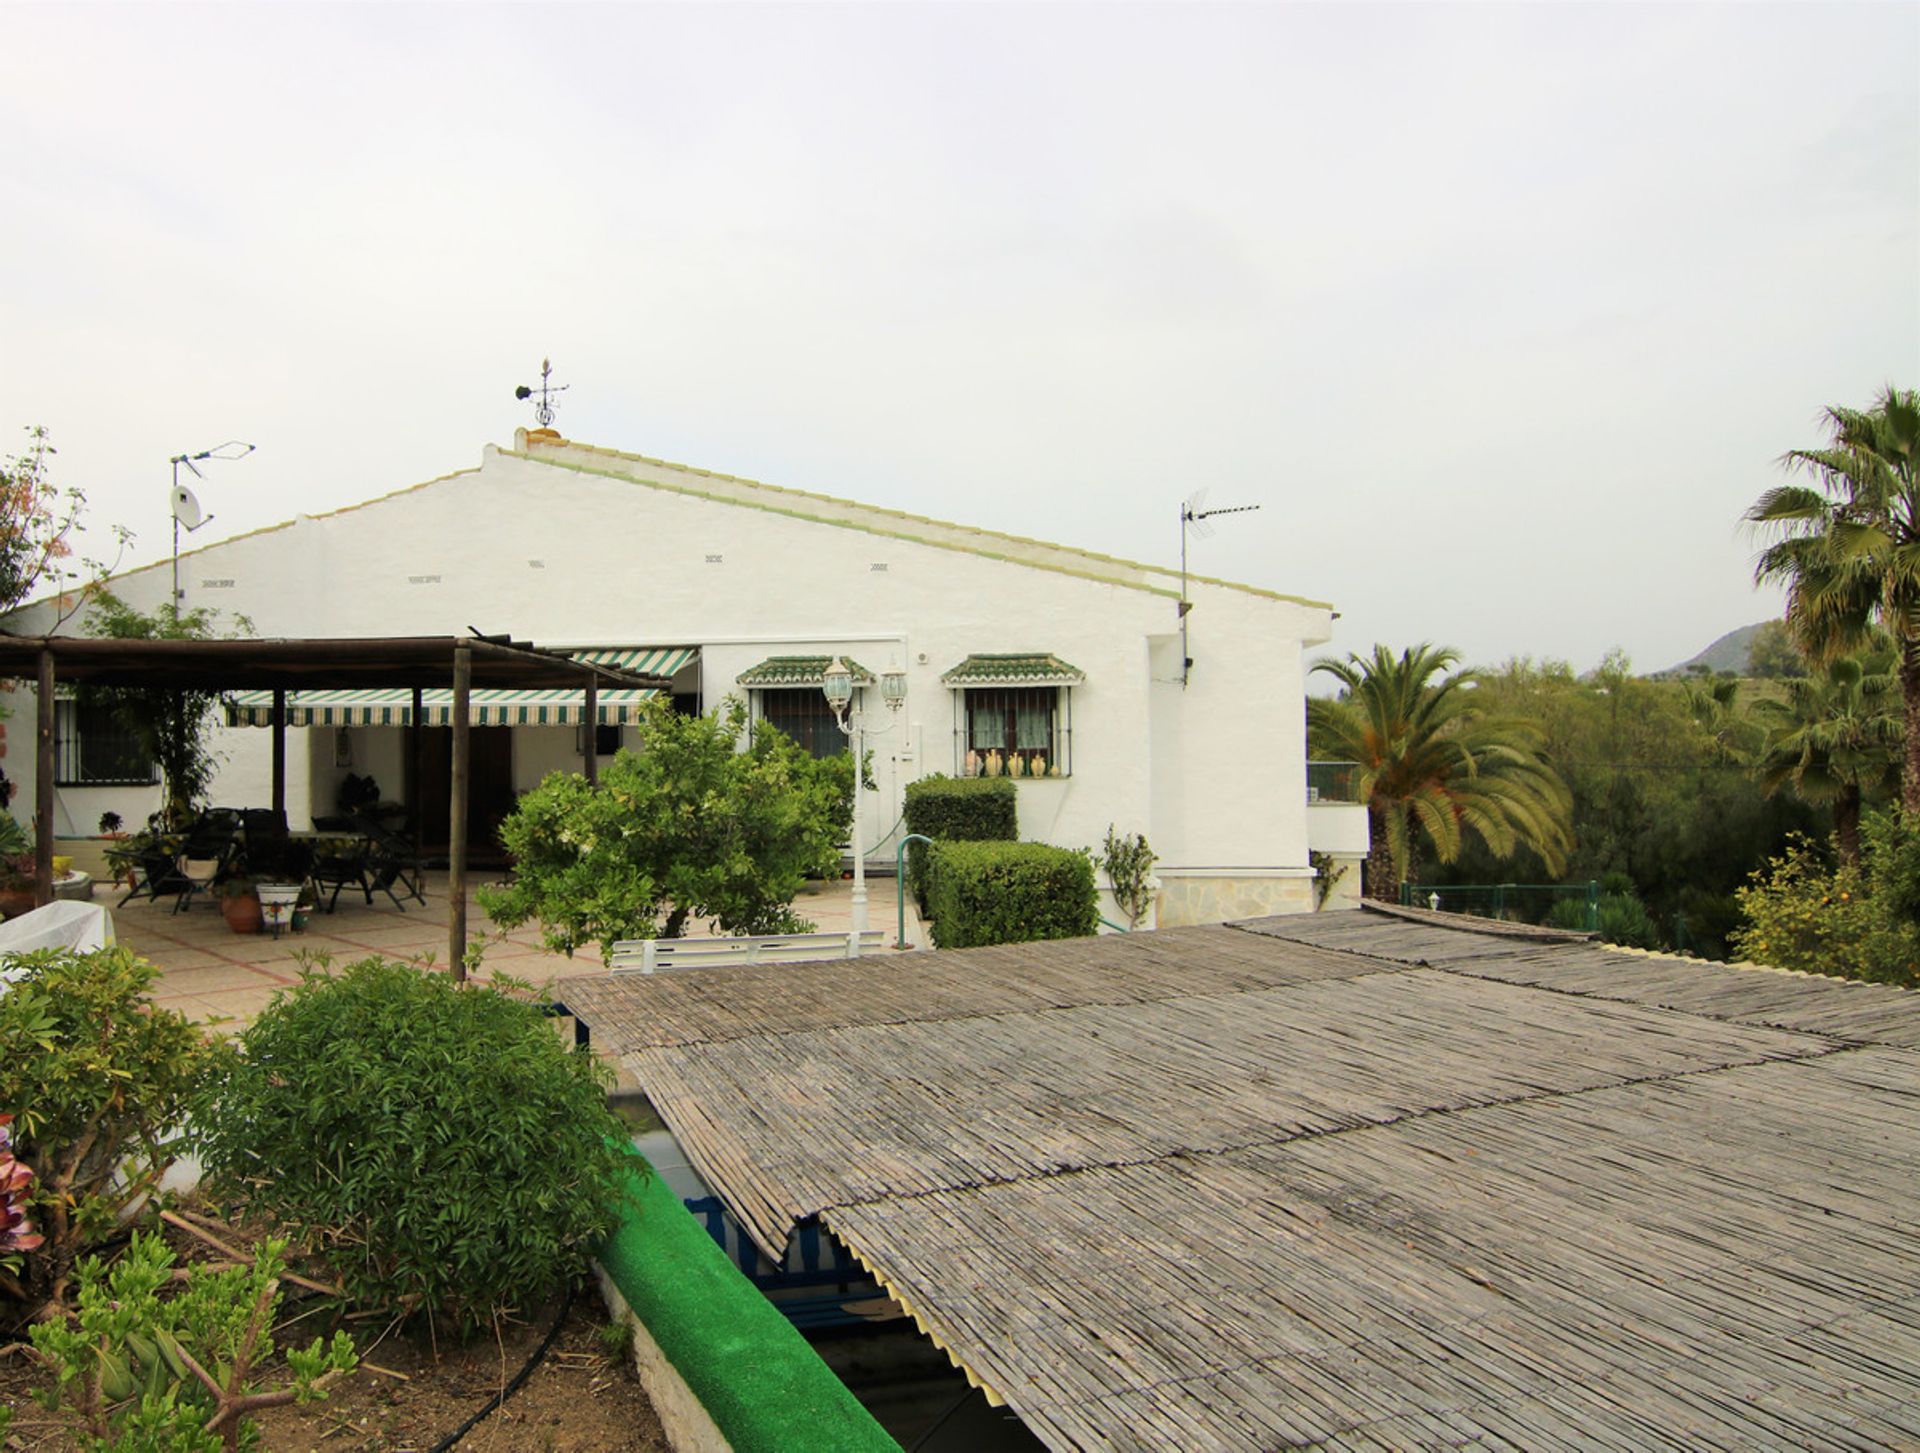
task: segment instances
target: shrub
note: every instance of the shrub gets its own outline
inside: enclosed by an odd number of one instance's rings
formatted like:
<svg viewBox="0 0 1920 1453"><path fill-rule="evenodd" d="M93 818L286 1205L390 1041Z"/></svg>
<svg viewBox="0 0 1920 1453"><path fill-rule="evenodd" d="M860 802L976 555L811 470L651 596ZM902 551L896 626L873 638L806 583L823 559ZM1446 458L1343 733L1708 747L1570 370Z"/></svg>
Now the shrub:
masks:
<svg viewBox="0 0 1920 1453"><path fill-rule="evenodd" d="M399 1314L447 1317L463 1331L581 1271L594 1246L613 1224L626 1163L623 1129L603 1101L606 1073L585 1047L564 1047L538 1006L483 985L458 986L445 975L370 958L331 978L312 972L264 1011L243 1037L243 1053L199 1118L199 1143L210 1185L293 1233L327 1263L355 1301Z"/></svg>
<svg viewBox="0 0 1920 1453"><path fill-rule="evenodd" d="M1144 834L1119 835L1111 823L1102 848L1092 857L1106 874L1118 908L1128 916L1128 930L1135 928L1152 903L1152 868L1157 859Z"/></svg>
<svg viewBox="0 0 1920 1453"><path fill-rule="evenodd" d="M1093 935L1099 918L1091 859L1086 852L1031 843L937 842L929 855L928 888L936 946L948 948Z"/></svg>
<svg viewBox="0 0 1920 1453"><path fill-rule="evenodd" d="M1729 936L1730 945L1739 955L1778 967L1920 988L1920 929L1912 919L1920 836L1896 811L1870 814L1862 823L1862 854L1859 863L1836 862L1813 841L1796 834L1783 854L1769 860L1736 895L1745 923Z"/></svg>
<svg viewBox="0 0 1920 1453"><path fill-rule="evenodd" d="M970 841L1016 841L1018 837L1017 816L1017 790L1012 780L1004 778L957 779L936 775L909 783L905 790L904 821L908 833L920 833L939 842ZM923 915L929 912L930 904L926 874L926 845L916 843L909 846L909 884Z"/></svg>
<svg viewBox="0 0 1920 1453"><path fill-rule="evenodd" d="M68 1277L78 1255L111 1234L152 1195L180 1147L175 1137L194 1098L229 1053L178 1012L153 1008L146 995L158 971L123 947L89 951L43 950L16 960L25 973L0 1000L0 1104L14 1114L13 1151L37 1173L29 1207L44 1244L25 1253L18 1276L0 1275L0 1285L33 1308L46 1299L63 1302Z"/></svg>
<svg viewBox="0 0 1920 1453"><path fill-rule="evenodd" d="M161 1238L135 1233L126 1254L108 1270L96 1256L80 1263L78 1309L74 1319L43 1322L30 1329L35 1355L55 1373L55 1386L42 1400L53 1410L65 1403L82 1446L138 1453L205 1453L259 1445L259 1432L246 1412L325 1396L327 1387L358 1365L353 1340L344 1330L285 1354L290 1382L267 1391L256 1380L261 1369L273 1364L283 1242L269 1240L254 1264L219 1270L193 1266L179 1295L163 1299L159 1292L172 1281L173 1254Z"/></svg>
<svg viewBox="0 0 1920 1453"><path fill-rule="evenodd" d="M1612 944L1651 949L1662 945L1658 929L1645 906L1629 886L1617 891L1602 891L1597 901L1598 933L1602 941ZM1587 901L1570 897L1560 899L1553 904L1546 919L1547 926L1582 931L1588 928Z"/></svg>
<svg viewBox="0 0 1920 1453"><path fill-rule="evenodd" d="M846 755L817 759L764 724L747 752L736 749L745 727L745 707L735 699L716 715L685 718L662 702L651 705L642 724L643 752L621 752L602 767L597 787L575 773L554 773L521 799L500 830L517 866L512 884L481 889L481 902L495 922L508 927L538 918L548 947L567 954L596 941L606 953L617 940L680 936L689 917L712 917L726 933L759 934L811 929L790 907L809 874L836 873L852 810L852 762Z"/></svg>

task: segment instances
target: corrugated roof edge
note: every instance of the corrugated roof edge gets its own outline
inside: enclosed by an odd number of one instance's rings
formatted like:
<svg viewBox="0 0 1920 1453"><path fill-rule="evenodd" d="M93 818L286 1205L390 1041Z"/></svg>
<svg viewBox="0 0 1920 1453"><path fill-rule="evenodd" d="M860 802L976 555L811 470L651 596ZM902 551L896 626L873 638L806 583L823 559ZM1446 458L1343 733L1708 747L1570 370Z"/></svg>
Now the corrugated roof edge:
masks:
<svg viewBox="0 0 1920 1453"><path fill-rule="evenodd" d="M910 523L924 524L1019 545L1063 552L1175 579L1179 573L1166 567L981 527L971 526L818 492L765 483L754 479L573 440L561 440L559 446L715 480L796 499L816 501ZM826 523L1022 564L1041 564L1002 553L982 550L856 522L813 515L781 506L714 495L699 490L545 457L536 448L527 450L501 448L499 453L544 464L573 468L727 503L766 509ZM1331 603L1220 578L1190 573L1187 580L1315 609L1333 610ZM1113 582L1178 598L1177 590L1117 580ZM1068 566L1041 565L1047 568L1097 579L1112 579Z"/></svg>

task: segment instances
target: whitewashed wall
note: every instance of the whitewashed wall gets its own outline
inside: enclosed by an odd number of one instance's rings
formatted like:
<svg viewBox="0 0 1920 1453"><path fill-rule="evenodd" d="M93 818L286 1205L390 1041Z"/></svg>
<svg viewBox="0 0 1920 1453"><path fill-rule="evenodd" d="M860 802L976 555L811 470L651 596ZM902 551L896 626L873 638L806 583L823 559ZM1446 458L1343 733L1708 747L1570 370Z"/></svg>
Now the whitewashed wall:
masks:
<svg viewBox="0 0 1920 1453"><path fill-rule="evenodd" d="M908 699L897 719L869 692L868 722L893 731L872 741L880 791L865 802L868 843L895 824L905 782L954 768L957 695L938 678L970 653L1052 651L1086 673L1071 697L1071 776L1019 783L1022 835L1070 846L1097 846L1109 824L1150 835L1163 877L1304 878L1307 872L1302 651L1331 633L1327 609L1201 582L1192 588L1190 681L1180 686L1176 583L1171 574L841 506L853 523L823 523L798 514L836 511L807 497L726 485L770 508L726 503L688 491L720 487L707 477L565 445L549 454L676 482L682 493L488 447L480 467L345 510L199 549L181 557L184 605L247 615L261 636L360 636L507 631L543 645L699 645L700 689L708 707L739 691L734 678L771 654L849 654L877 673L896 663L908 673ZM268 800L268 732L223 729L214 799L243 805ZM331 810L337 779L331 731L290 732L290 762L310 765L289 770L290 817ZM515 784L524 791L548 771L580 768L571 729L520 729L515 740ZM355 731L353 768L399 795L403 732ZM136 606L157 605L168 587L165 566L123 576L115 588ZM1032 559L1121 574L1129 585L1033 566Z"/></svg>

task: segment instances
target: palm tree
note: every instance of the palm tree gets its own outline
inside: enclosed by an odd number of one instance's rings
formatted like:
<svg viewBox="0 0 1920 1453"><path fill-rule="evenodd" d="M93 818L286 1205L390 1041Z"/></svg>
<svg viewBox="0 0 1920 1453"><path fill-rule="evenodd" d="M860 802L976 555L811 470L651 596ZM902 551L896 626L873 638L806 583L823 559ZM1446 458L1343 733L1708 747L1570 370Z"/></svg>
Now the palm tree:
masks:
<svg viewBox="0 0 1920 1453"><path fill-rule="evenodd" d="M1478 676L1466 671L1440 677L1458 662L1458 652L1424 643L1394 656L1385 645L1376 645L1370 658L1353 654L1345 661L1322 659L1312 669L1333 675L1346 689L1339 700L1311 699L1307 707L1317 752L1358 763L1358 790L1371 815L1372 841L1363 888L1374 899L1389 899L1417 870L1422 836L1441 863L1454 861L1469 830L1503 858L1525 845L1539 854L1555 877L1563 871L1570 846L1571 793L1542 755L1546 735L1538 723L1479 711L1470 700Z"/></svg>
<svg viewBox="0 0 1920 1453"><path fill-rule="evenodd" d="M1832 804L1839 855L1849 862L1859 862L1861 805L1868 794L1897 789L1903 757L1901 724L1894 708L1897 700L1890 649L1882 649L1877 658L1850 656L1836 659L1810 677L1783 682L1786 699L1758 701L1754 714L1768 728L1765 743L1754 769L1769 796L1789 785L1806 802Z"/></svg>
<svg viewBox="0 0 1920 1453"><path fill-rule="evenodd" d="M1897 674L1903 706L1902 802L1908 811L1920 811L1920 394L1888 387L1870 411L1829 408L1825 418L1833 437L1827 448L1790 451L1782 463L1812 476L1818 487L1790 483L1766 491L1746 514L1748 521L1773 528L1781 537L1758 556L1756 582L1784 581L1788 588L1788 620L1809 657L1821 665L1865 646L1876 621L1892 635L1899 654Z"/></svg>

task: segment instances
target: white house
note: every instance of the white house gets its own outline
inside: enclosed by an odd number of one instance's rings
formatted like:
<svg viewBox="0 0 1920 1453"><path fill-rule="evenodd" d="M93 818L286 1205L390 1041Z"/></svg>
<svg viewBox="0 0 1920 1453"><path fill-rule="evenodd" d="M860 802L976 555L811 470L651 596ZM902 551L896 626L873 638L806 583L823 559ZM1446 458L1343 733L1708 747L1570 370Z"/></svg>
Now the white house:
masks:
<svg viewBox="0 0 1920 1453"><path fill-rule="evenodd" d="M890 854L907 781L997 766L1017 779L1022 836L1069 846L1099 845L1109 827L1146 834L1159 857L1162 926L1312 907L1302 655L1331 637L1330 606L1257 588L1192 577L1184 643L1177 571L717 474L521 430L511 450L488 446L478 467L182 554L180 604L247 616L258 636L348 637L506 632L543 646L595 652L671 680L677 704L709 710L730 694L822 751L840 746L818 686L825 662L840 655L868 673L905 669L905 705L889 712L872 685L859 694L879 791L864 795L864 842ZM374 776L388 797L400 796L411 696L365 693L295 696L289 706L287 810L294 827L330 813L345 775ZM583 735L577 701L479 696L474 706L474 824L486 834L520 793L554 770L579 770ZM135 827L158 801L141 765L115 749L111 724L65 701L60 704L56 832L84 837L110 808ZM269 800L265 702L241 699L220 734L215 803L249 807ZM444 824L444 707L429 696L421 802L431 844L436 784ZM29 691L14 702L15 817L32 814ZM164 563L117 577L115 592L142 609L165 600L170 570ZM1345 860L1365 856L1347 810L1336 826L1320 808L1311 816ZM600 748L611 751L632 702L615 692L601 698ZM47 629L47 607L34 605L8 618L17 634ZM1341 898L1358 888L1357 869L1341 881Z"/></svg>

